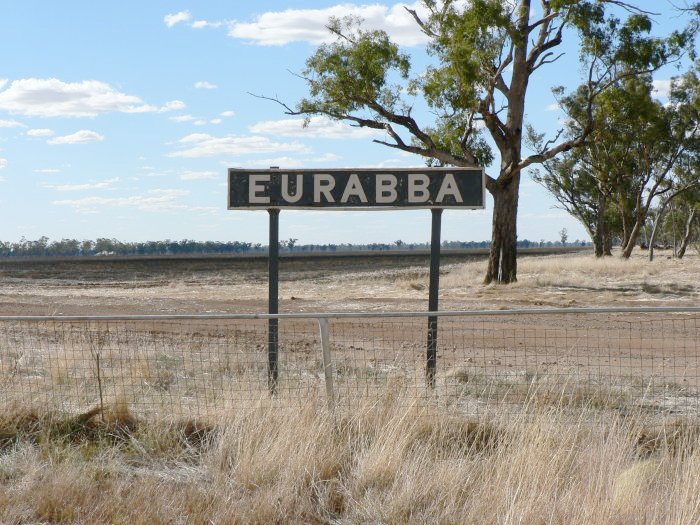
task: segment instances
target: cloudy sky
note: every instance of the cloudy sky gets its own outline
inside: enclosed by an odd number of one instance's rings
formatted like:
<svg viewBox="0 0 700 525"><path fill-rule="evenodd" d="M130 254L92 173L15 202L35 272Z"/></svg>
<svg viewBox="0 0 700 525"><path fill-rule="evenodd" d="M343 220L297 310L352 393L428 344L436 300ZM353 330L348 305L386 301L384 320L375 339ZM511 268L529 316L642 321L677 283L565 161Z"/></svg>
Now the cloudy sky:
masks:
<svg viewBox="0 0 700 525"><path fill-rule="evenodd" d="M307 93L304 82L295 76L316 46L329 38L325 27L329 16L357 15L365 19L368 27L384 29L415 58L415 74L425 66L424 39L401 4L390 2L357 4L318 0L237 2L200 1L42 2L6 2L0 20L0 45L4 51L0 66L0 240L36 239L44 234L53 239L111 237L130 241L156 239L239 240L266 243L267 213L226 210L226 168L231 167L333 168L423 166L423 160L373 143L377 133L314 117L306 129L298 118L286 117L279 106L254 97L249 93L276 96L293 105ZM430 226L428 210L392 212L284 212L281 217L281 238L298 238L300 243L428 241ZM556 240L560 229L567 227L571 240L586 237L584 230L561 210L545 191L525 177L520 201L519 238ZM561 117L549 88L556 84L574 85L580 77L575 48L565 48L567 54L557 65L542 68L531 86L527 117L538 129L555 133ZM487 240L490 236L491 203L484 211L447 211L443 223L444 240ZM656 82L661 98L673 70L660 71ZM678 18L660 16L661 32L679 23ZM486 171L496 176L496 164Z"/></svg>

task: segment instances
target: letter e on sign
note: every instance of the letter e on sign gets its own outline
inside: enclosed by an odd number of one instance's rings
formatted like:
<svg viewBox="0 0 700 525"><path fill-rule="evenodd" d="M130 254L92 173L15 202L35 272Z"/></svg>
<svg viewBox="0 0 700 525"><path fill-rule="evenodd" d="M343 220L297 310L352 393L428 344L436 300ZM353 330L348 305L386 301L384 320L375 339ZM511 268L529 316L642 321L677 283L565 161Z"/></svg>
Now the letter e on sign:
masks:
<svg viewBox="0 0 700 525"><path fill-rule="evenodd" d="M270 183L270 174L255 174L250 176L249 183L249 202L255 204L270 204L270 199L269 195L260 194L266 192L266 186L264 183Z"/></svg>

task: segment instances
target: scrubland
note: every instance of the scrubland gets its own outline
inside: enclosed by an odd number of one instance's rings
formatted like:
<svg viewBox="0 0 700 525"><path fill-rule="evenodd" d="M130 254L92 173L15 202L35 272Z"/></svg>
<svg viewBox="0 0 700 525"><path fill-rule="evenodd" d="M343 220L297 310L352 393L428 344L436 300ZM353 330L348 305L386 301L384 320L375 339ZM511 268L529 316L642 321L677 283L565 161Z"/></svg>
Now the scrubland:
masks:
<svg viewBox="0 0 700 525"><path fill-rule="evenodd" d="M143 421L131 415L126 405L107 407L103 415L92 413L70 418L34 410L4 407L0 421L0 521L4 523L507 523L619 524L624 523L695 524L700 514L700 457L697 426L675 420L648 427L634 415L615 415L583 406L577 413L554 407L505 416L493 413L474 419L439 413L386 398L350 412L331 412L312 400L300 411L268 407L223 414L209 422Z"/></svg>
<svg viewBox="0 0 700 525"><path fill-rule="evenodd" d="M652 417L622 397L601 400L598 390L585 388L522 397L522 406L493 404L474 416L404 398L388 385L387 391L329 411L324 399L313 396L293 408L266 398L243 407L229 407L196 419L140 413L126 401L109 398L103 407L83 412L61 412L26 400L0 406L0 523L202 523L274 523L619 524L698 524L700 513L700 423L687 416ZM660 256L651 265L640 255L627 262L614 258L597 261L588 255L523 258L519 264L519 283L506 287L481 285L484 261L445 265L441 283L444 308L500 308L524 306L699 304L700 260L695 253L680 261ZM96 305L123 312L127 305L181 312L187 298L214 311L231 311L264 302L265 288L259 278L192 276L153 282L153 286L120 286L118 281L83 283L78 276L72 282L9 280L1 298L5 310L24 297L56 309L96 313ZM412 267L301 274L282 282L283 308L303 310L422 308L427 284L426 269ZM462 390L474 382L471 376L458 384Z"/></svg>

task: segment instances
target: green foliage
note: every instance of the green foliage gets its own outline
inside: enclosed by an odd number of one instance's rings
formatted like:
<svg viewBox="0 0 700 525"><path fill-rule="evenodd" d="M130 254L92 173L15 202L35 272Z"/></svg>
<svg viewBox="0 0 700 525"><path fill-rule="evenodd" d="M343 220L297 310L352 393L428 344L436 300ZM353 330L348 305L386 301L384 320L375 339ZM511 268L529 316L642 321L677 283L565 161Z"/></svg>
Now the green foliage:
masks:
<svg viewBox="0 0 700 525"><path fill-rule="evenodd" d="M390 41L388 35L382 31L364 31L360 29L358 19L348 18L332 20L330 29L340 37L333 43L321 45L308 60L304 74L308 80L311 99L302 100L299 105L299 110L304 113L326 112L337 116L362 109L376 101L383 106L394 111L400 98L400 86L390 84L389 75L394 73L404 80L408 78L410 63L407 55L400 52L398 46Z"/></svg>
<svg viewBox="0 0 700 525"><path fill-rule="evenodd" d="M566 209L581 221L593 233L602 216L607 232L620 238L623 244L629 241L635 223L644 224L655 201L671 198L698 198L691 186L700 184L700 160L700 84L694 70L673 80L669 104L665 105L652 96L652 80L650 75L623 77L599 96L590 108L592 128L585 146L545 163L545 173L535 173L534 179L544 185ZM569 96L561 99L561 105L571 118L566 134L577 135L589 109L585 84ZM531 130L528 135L537 148L544 138Z"/></svg>
<svg viewBox="0 0 700 525"><path fill-rule="evenodd" d="M551 0L540 3L541 14L531 15L531 0L424 0L422 14L411 12L428 40L426 48L431 62L421 71L412 71L410 58L384 32L363 30L359 19L333 20L330 27L337 40L319 47L308 59L304 73L310 96L300 101L295 112L284 106L290 114L321 115L384 131L388 138L374 142L425 157L429 165L488 165L495 159L490 145L497 147L501 162L497 176L486 176L487 186L497 203L507 203L494 218L494 237L486 281L512 282L516 277L515 254L519 172L531 165L552 161L558 155L583 145L596 126L595 119L622 122L625 134L666 147L673 132L668 123L668 112L651 102L649 74L685 53L694 56L693 39L698 28L699 7L693 6L688 27L662 38L652 35L653 18L634 4L612 0ZM578 37L581 61L587 71L585 84L566 97L560 88L557 93L568 101L574 125L550 141L532 129L529 135L538 146L533 155L523 155L527 91L532 77L540 68L557 60L559 46L573 34L567 29L574 29ZM622 150L609 155L627 174L646 167L639 155L631 163ZM412 111L419 98L430 111L424 122L418 122ZM613 133L614 127L599 126L600 140ZM628 216L638 204L619 200ZM618 185L630 179L617 177ZM641 126L640 134L631 134Z"/></svg>
<svg viewBox="0 0 700 525"><path fill-rule="evenodd" d="M493 152L490 146L482 134L472 133L466 133L473 124L464 121L463 117L459 115L455 115L450 117L446 117L439 120L436 128L429 127L425 130L430 136L437 148L443 151L447 151L454 156L458 157L463 154L463 148L465 145L476 158L479 166L490 166L493 161ZM428 166L442 166L445 164L438 159L428 158L427 161ZM419 142L415 138L413 141L416 146L420 146ZM465 133L467 137L464 141Z"/></svg>
<svg viewBox="0 0 700 525"><path fill-rule="evenodd" d="M427 22L428 30L436 36L427 49L437 60L437 65L429 67L423 78L415 81L430 107L435 108L448 114L457 110L476 111L480 99L488 88L491 75L487 74L499 60L505 43L509 36L517 33L504 3L498 0L479 0L470 3L461 13L452 2L447 2L446 10L434 14Z"/></svg>

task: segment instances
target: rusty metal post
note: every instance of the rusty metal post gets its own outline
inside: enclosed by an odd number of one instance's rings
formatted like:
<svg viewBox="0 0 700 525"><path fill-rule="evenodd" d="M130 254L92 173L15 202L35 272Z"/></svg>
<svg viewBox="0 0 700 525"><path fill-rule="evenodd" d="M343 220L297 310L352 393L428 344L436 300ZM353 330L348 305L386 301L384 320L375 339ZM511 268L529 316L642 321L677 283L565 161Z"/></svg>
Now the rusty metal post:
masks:
<svg viewBox="0 0 700 525"><path fill-rule="evenodd" d="M430 272L429 281L429 304L428 308L429 312L438 312L440 257L441 231L441 221L442 209L431 209L432 220L431 237ZM426 366L426 375L427 383L430 388L434 388L437 362L437 341L438 317L434 315L428 317L427 357Z"/></svg>

